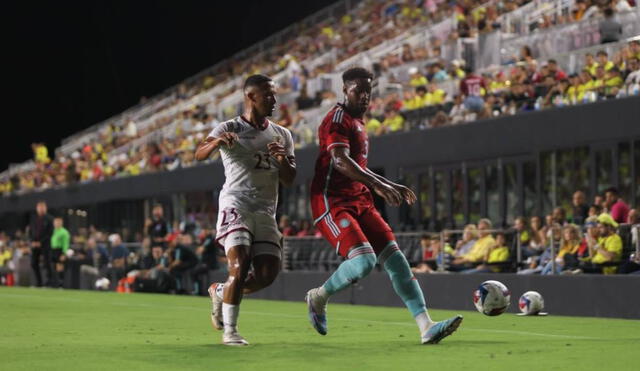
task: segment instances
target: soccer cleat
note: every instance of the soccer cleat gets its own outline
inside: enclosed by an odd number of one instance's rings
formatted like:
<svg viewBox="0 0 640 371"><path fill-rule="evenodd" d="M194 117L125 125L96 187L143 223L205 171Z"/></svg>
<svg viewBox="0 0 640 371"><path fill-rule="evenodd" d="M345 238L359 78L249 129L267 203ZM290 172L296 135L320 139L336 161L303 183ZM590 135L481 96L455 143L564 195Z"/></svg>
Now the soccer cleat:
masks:
<svg viewBox="0 0 640 371"><path fill-rule="evenodd" d="M231 332L224 332L223 337L223 341L221 342L225 345L232 346L246 346L250 344L240 335L239 335L237 331L233 331Z"/></svg>
<svg viewBox="0 0 640 371"><path fill-rule="evenodd" d="M449 319L438 322L434 324L423 334L421 339L423 344L436 344L446 337L452 334L459 326L462 321L463 317L461 315L457 315Z"/></svg>
<svg viewBox="0 0 640 371"><path fill-rule="evenodd" d="M216 291L217 287L221 283L213 283L208 290L212 303L211 322L214 328L218 330L222 330L224 326L223 325L222 302L222 299L217 296Z"/></svg>
<svg viewBox="0 0 640 371"><path fill-rule="evenodd" d="M309 319L312 325L317 332L322 335L326 335L328 330L327 328L326 309L326 301L320 297L317 293L317 287L308 291L305 299L307 303Z"/></svg>

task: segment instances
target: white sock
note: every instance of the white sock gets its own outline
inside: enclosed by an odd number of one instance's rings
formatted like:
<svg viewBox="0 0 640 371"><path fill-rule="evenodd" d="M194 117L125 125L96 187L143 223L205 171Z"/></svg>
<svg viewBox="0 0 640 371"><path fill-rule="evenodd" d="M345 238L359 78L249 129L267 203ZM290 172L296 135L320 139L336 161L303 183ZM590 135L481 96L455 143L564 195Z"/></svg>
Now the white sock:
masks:
<svg viewBox="0 0 640 371"><path fill-rule="evenodd" d="M236 305L224 303L222 305L223 319L224 329L225 333L237 331L237 321L239 314L239 305Z"/></svg>
<svg viewBox="0 0 640 371"><path fill-rule="evenodd" d="M222 284L218 284L216 288L215 293L218 297L219 299L223 299L223 294L224 284L220 283Z"/></svg>
<svg viewBox="0 0 640 371"><path fill-rule="evenodd" d="M434 323L431 319L427 311L424 312L419 314L415 317L415 318L421 334L422 334L428 330L433 324Z"/></svg>

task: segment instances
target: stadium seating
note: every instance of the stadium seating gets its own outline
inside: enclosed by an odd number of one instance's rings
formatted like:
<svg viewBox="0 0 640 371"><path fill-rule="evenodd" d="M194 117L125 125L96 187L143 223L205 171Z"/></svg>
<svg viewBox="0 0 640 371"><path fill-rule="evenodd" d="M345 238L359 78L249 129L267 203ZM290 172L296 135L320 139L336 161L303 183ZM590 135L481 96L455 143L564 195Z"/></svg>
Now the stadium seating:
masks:
<svg viewBox="0 0 640 371"><path fill-rule="evenodd" d="M568 46L555 39L549 40L561 29L581 34L594 29L598 16L580 20L570 2L540 1L531 2L519 1L499 10L491 1L473 1L451 8L441 2L433 8L401 6L394 3L369 0L354 4L353 9L340 2L321 13L328 16L308 19L269 40L270 51L260 53L251 48L172 89L163 94L70 138L59 148L51 162L29 162L0 173L0 194L25 192L157 171L194 166L193 149L216 122L235 115L241 105L241 97L237 89L247 71L271 74L280 83L281 99L286 105L277 121L288 122L300 146L314 143L314 130L328 106L297 110L295 105L303 89L315 104L333 103L340 94L340 70L357 63L375 69L379 81L377 92L382 104L372 115L383 115L385 107L396 106L406 120L405 130L420 129L480 118L484 115L450 116L457 88L456 65L475 66L480 73L496 74L505 69L491 63L504 63L523 46L531 44L537 59L556 58L567 73L579 71L586 49L567 53ZM447 80L436 84L448 93L445 106L428 106L414 110L403 109L396 85L403 92L411 92L412 88L406 86L409 68L435 64L447 65ZM637 7L620 15L625 37L639 35L639 11ZM571 104L564 98L551 104L536 102L536 109ZM622 43L606 46L611 56L626 45ZM598 41L596 37L579 44L588 47ZM378 25L387 25L372 35L370 29ZM237 74L221 73L230 65ZM304 49L310 39L315 46L311 51ZM503 105L499 113L514 112ZM500 55L500 61L482 57ZM496 78L486 75L488 85ZM529 91L532 100L540 97ZM569 13L574 17L557 16ZM395 93L387 94L390 86ZM491 37L498 41L489 43Z"/></svg>

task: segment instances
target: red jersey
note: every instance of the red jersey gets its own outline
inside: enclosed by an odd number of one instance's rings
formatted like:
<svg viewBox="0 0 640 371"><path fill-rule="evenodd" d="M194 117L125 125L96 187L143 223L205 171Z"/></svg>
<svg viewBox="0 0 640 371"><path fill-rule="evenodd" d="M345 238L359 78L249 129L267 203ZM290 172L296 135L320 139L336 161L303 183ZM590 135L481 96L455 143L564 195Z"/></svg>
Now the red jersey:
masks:
<svg viewBox="0 0 640 371"><path fill-rule="evenodd" d="M350 156L361 168L367 168L368 144L367 133L362 119L352 117L346 112L341 104L338 104L330 110L323 120L318 130L319 145L320 149L315 168L315 173L311 187L311 197L323 197L327 203L338 198L345 203L369 203L372 199L370 192L366 186L339 173L333 166L330 150L335 147L340 146L349 148Z"/></svg>
<svg viewBox="0 0 640 371"><path fill-rule="evenodd" d="M460 83L460 89L461 93L465 96L481 96L481 87L484 87L486 90L484 79L478 76L471 74L464 78Z"/></svg>

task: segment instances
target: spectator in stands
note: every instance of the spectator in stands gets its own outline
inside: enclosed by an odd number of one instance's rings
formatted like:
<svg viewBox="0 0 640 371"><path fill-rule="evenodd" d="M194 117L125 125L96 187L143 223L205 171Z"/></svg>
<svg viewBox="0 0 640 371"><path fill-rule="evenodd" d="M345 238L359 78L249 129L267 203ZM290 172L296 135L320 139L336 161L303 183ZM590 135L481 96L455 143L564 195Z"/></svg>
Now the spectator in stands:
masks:
<svg viewBox="0 0 640 371"><path fill-rule="evenodd" d="M282 215L280 218L279 224L279 228L283 236L287 237L294 236L297 234L297 230L294 225L290 222L290 218L286 215Z"/></svg>
<svg viewBox="0 0 640 371"><path fill-rule="evenodd" d="M589 207L586 202L586 196L584 192L580 190L573 193L572 200L572 205L573 209L572 216L572 222L578 225L582 225L588 216L589 212Z"/></svg>
<svg viewBox="0 0 640 371"><path fill-rule="evenodd" d="M584 69L588 71L592 76L595 76L596 69L598 65L598 63L594 58L593 54L589 53L585 53L585 58Z"/></svg>
<svg viewBox="0 0 640 371"><path fill-rule="evenodd" d="M542 219L538 216L532 216L530 222L530 238L529 242L524 251L524 256L527 257L537 256L543 253L546 245L546 235L542 225Z"/></svg>
<svg viewBox="0 0 640 371"><path fill-rule="evenodd" d="M63 225L63 220L60 216L53 219L54 228L51 240L52 262L54 266L56 274L54 274L54 286L62 286L64 279L64 269L67 253L70 247L70 234L67 229Z"/></svg>
<svg viewBox="0 0 640 371"><path fill-rule="evenodd" d="M108 269L106 273L107 278L114 284L118 282L121 278L125 277L127 270L127 259L129 252L127 248L125 247L119 234L115 233L115 234L110 235L108 239L111 246L111 252L110 252Z"/></svg>
<svg viewBox="0 0 640 371"><path fill-rule="evenodd" d="M557 61L554 59L549 59L547 62L547 67L550 75L558 82L567 78L567 74L559 67Z"/></svg>
<svg viewBox="0 0 640 371"><path fill-rule="evenodd" d="M411 45L405 42L402 46L401 59L403 63L406 63L411 62L415 59L413 53L411 49Z"/></svg>
<svg viewBox="0 0 640 371"><path fill-rule="evenodd" d="M463 231L462 238L456 242L455 250L453 256L457 258L466 255L471 249L477 240L478 231L476 225L472 224L469 224L464 227Z"/></svg>
<svg viewBox="0 0 640 371"><path fill-rule="evenodd" d="M615 263L620 261L623 247L621 237L615 232L619 224L609 214L603 213L597 217L598 225L598 232L599 238L595 241L589 241L590 253L590 258L580 264L580 268L574 273L579 273L583 272L590 273L603 273L608 274L615 273L617 267ZM586 238L591 238L591 235Z"/></svg>
<svg viewBox="0 0 640 371"><path fill-rule="evenodd" d="M619 197L618 188L612 187L605 190L605 201L604 201L606 208L611 215L614 220L618 223L625 223L627 220L629 212L629 206Z"/></svg>
<svg viewBox="0 0 640 371"><path fill-rule="evenodd" d="M13 249L9 246L8 242L8 238L4 234L4 232L0 232L0 284L5 284L8 286L13 286L13 272L12 265Z"/></svg>
<svg viewBox="0 0 640 371"><path fill-rule="evenodd" d="M368 134L371 135L376 136L381 134L382 128L382 123L375 117L369 112L366 112L364 118L365 126L365 130L366 128Z"/></svg>
<svg viewBox="0 0 640 371"><path fill-rule="evenodd" d="M560 247L555 257L555 273L559 273L563 270L565 263L565 257L568 256L577 254L581 241L578 228L576 225L571 224L565 226L562 231L563 237ZM541 272L542 275L553 274L553 265L550 260L543 268Z"/></svg>
<svg viewBox="0 0 640 371"><path fill-rule="evenodd" d="M598 64L598 67L603 67L605 73L614 67L614 63L613 62L608 60L608 54L605 50L601 50L597 52L596 56ZM597 69L596 72L597 74Z"/></svg>
<svg viewBox="0 0 640 371"><path fill-rule="evenodd" d="M640 59L637 57L633 57L628 60L628 67L627 71L628 73L625 79L624 88L624 93L629 96L634 95L640 95Z"/></svg>
<svg viewBox="0 0 640 371"><path fill-rule="evenodd" d="M385 119L382 123L383 130L387 133L392 132L400 131L404 129L404 119L395 108L388 108L385 112Z"/></svg>
<svg viewBox="0 0 640 371"><path fill-rule="evenodd" d="M218 255L221 250L217 245L215 239L215 230L205 229L201 244L197 247L195 253L198 259L198 263L194 268L191 273L192 280L194 284L194 294L199 295L205 295L206 291L208 274L209 270L216 270L220 269L220 265L218 261ZM205 284L201 285L203 279Z"/></svg>
<svg viewBox="0 0 640 371"><path fill-rule="evenodd" d="M528 223L526 217L520 216L514 220L514 224L513 229L519 237L520 241L520 247L523 253L523 256L527 256L525 252L530 242L531 238L531 233L529 229Z"/></svg>
<svg viewBox="0 0 640 371"><path fill-rule="evenodd" d="M611 7L607 7L604 11L604 19L600 21L599 28L600 36L602 44L619 41L622 35L622 26L614 17L614 11Z"/></svg>
<svg viewBox="0 0 640 371"><path fill-rule="evenodd" d="M468 253L460 257L454 259L449 270L458 271L470 268L473 268L479 264L485 256L490 247L494 245L495 241L490 231L492 227L492 222L488 219L481 219L478 223L478 232L479 238Z"/></svg>
<svg viewBox="0 0 640 371"><path fill-rule="evenodd" d="M506 239L504 233L498 232L496 235L495 241L487 250L484 256L481 264L474 268L462 271L461 273L467 274L482 273L487 273L491 272L496 273L504 271L503 264L509 262L509 249L506 245Z"/></svg>
<svg viewBox="0 0 640 371"><path fill-rule="evenodd" d="M421 255L421 262L417 266L412 268L413 273L431 273L437 270L437 258L440 251L440 241L436 238L432 239L428 234L423 234L420 239Z"/></svg>
<svg viewBox="0 0 640 371"><path fill-rule="evenodd" d="M315 231L313 225L310 220L309 220L304 219L300 224L300 228L296 236L299 237L311 236L315 235Z"/></svg>
<svg viewBox="0 0 640 371"><path fill-rule="evenodd" d="M410 79L409 83L413 88L420 86L426 86L428 82L427 78L421 73L417 67L413 67L409 69Z"/></svg>
<svg viewBox="0 0 640 371"><path fill-rule="evenodd" d="M189 234L180 234L180 235L176 244L169 249L170 262L168 267L169 273L175 285L176 293L181 294L185 294L188 292L182 281L188 274L188 272L198 264L198 259L192 249L193 241L193 237Z"/></svg>
<svg viewBox="0 0 640 371"><path fill-rule="evenodd" d="M509 105L510 109L513 113L520 111L529 111L534 109L534 103L533 94L528 83L523 84L515 82L510 86L510 91L505 98L505 102Z"/></svg>
<svg viewBox="0 0 640 371"><path fill-rule="evenodd" d="M567 222L566 212L564 208L560 207L557 207L553 209L552 216L552 222L561 226L564 226Z"/></svg>
<svg viewBox="0 0 640 371"><path fill-rule="evenodd" d="M47 278L46 286L53 284L54 276L53 264L51 256L51 237L53 233L53 217L47 213L47 205L45 201L39 201L36 205L36 213L31 219L29 226L29 231L31 243L31 266L35 275L37 287L41 287L43 283L40 267L41 256L42 258Z"/></svg>
<svg viewBox="0 0 640 371"><path fill-rule="evenodd" d="M164 213L163 208L161 204L154 204L152 211L152 219L145 222L145 225L147 234L151 239L152 244L155 246L162 246L166 249L166 240L167 236L170 232L169 224L164 218Z"/></svg>
<svg viewBox="0 0 640 371"><path fill-rule="evenodd" d="M467 121L466 109L463 102L463 98L460 94L456 94L453 99L453 105L449 113L450 119L451 124L463 123Z"/></svg>
<svg viewBox="0 0 640 371"><path fill-rule="evenodd" d="M428 83L428 91L426 94L426 105L440 105L444 103L446 96L446 92L438 87L438 85L434 82Z"/></svg>
<svg viewBox="0 0 640 371"><path fill-rule="evenodd" d="M449 79L450 78L445 69L444 69L442 64L438 62L439 63L435 63L432 65L433 77L429 80L432 81L439 82L443 82Z"/></svg>

